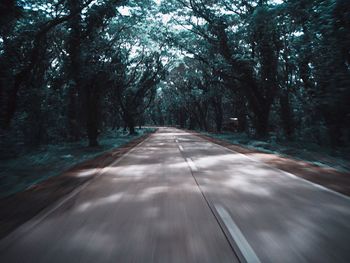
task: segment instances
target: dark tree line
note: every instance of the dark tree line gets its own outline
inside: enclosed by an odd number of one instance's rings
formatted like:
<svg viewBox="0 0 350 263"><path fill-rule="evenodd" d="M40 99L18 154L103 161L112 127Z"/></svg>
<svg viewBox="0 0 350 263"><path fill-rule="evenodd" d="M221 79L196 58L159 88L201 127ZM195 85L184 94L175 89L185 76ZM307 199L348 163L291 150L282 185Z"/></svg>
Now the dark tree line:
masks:
<svg viewBox="0 0 350 263"><path fill-rule="evenodd" d="M322 144L341 146L350 142L350 68L349 64L350 48L350 2L345 0L321 0L311 1L303 0L267 1L249 1L174 0L163 2L162 11L173 16L172 23L180 26L184 29L164 32L170 44L182 50L186 59L172 71L167 84L169 89L163 92L164 106L170 123L193 128L222 130L222 124L230 117L236 117L240 120L238 130L247 132L261 138L266 137L272 132L289 140L303 138ZM181 70L187 74L178 74Z"/></svg>
<svg viewBox="0 0 350 263"><path fill-rule="evenodd" d="M140 24L148 14L153 1L144 1L140 6L137 1L107 0L103 1L79 0L34 1L29 0L17 1L6 0L0 2L0 104L1 144L3 149L15 143L26 145L35 145L60 141L77 141L87 136L91 147L98 145L98 136L102 130L123 126L129 128L130 134L135 132L134 128L142 119L143 110L153 101L157 84L164 74L164 63L161 63L161 48L156 52L148 47L152 37L143 33ZM119 11L125 4L134 10L126 15ZM144 34L143 39L137 39Z"/></svg>
<svg viewBox="0 0 350 263"><path fill-rule="evenodd" d="M235 129L262 138L275 134L288 140L305 139L319 143L340 146L350 144L350 2L346 0L286 0L282 1L254 0L171 0L167 1L103 0L1 0L0 5L0 137L1 149L10 149L14 146L33 146L54 142L77 141L87 137L91 146L97 146L99 133L109 129L126 128L131 133L135 133L135 126L144 124L175 125L192 129L215 130L220 131L227 129L227 120L237 118L238 122Z"/></svg>

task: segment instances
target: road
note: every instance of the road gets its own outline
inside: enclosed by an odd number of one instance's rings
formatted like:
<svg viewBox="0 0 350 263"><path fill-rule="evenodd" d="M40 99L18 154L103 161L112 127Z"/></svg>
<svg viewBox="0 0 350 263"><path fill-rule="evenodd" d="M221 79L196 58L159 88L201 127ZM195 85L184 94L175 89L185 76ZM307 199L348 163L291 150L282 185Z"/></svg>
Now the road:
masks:
<svg viewBox="0 0 350 263"><path fill-rule="evenodd" d="M102 174L71 196L50 212L28 223L0 243L0 262L76 262L272 262L350 262L350 199L326 190L266 165L247 156L234 152L186 132L172 128L160 128L159 130L112 165L104 169ZM90 171L82 171L82 176Z"/></svg>

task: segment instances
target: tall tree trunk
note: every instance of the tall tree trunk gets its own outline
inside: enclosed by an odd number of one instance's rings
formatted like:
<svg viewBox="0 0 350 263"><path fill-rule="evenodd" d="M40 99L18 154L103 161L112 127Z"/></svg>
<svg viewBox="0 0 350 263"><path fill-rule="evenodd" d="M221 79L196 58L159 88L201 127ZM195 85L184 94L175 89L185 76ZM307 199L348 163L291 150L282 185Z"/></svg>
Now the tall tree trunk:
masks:
<svg viewBox="0 0 350 263"><path fill-rule="evenodd" d="M136 133L135 128L135 124L133 118L129 118L128 123L129 134L131 135L135 135Z"/></svg>
<svg viewBox="0 0 350 263"><path fill-rule="evenodd" d="M78 94L76 88L77 87L72 86L70 88L69 86L68 98L67 111L68 109L67 115L68 121L67 119L68 131L68 139L71 141L78 141L80 137L80 131L77 117L78 115L79 110L78 103Z"/></svg>
<svg viewBox="0 0 350 263"><path fill-rule="evenodd" d="M195 128L195 121L193 116L191 115L190 114L189 121L189 128L190 130L194 130Z"/></svg>
<svg viewBox="0 0 350 263"><path fill-rule="evenodd" d="M98 146L98 142L97 140L98 136L99 124L99 100L98 91L94 84L89 84L85 89L84 93L85 93L86 117L86 125L88 138L89 142L89 146L92 147Z"/></svg>
<svg viewBox="0 0 350 263"><path fill-rule="evenodd" d="M269 121L270 109L270 105L267 105L261 109L261 111L255 113L253 121L254 121L254 125L256 130L256 137L262 139L266 138L268 136L269 130Z"/></svg>
<svg viewBox="0 0 350 263"><path fill-rule="evenodd" d="M126 126L129 131L129 134L132 135L136 134L135 127L135 120L134 116L131 112L130 110L125 109L125 111L123 117L125 124L125 128Z"/></svg>
<svg viewBox="0 0 350 263"><path fill-rule="evenodd" d="M185 119L186 114L184 110L182 109L181 108L178 114L180 128L183 128L181 129L185 128L186 118Z"/></svg>
<svg viewBox="0 0 350 263"><path fill-rule="evenodd" d="M235 116L234 117L238 118L238 123L237 132L245 132L247 128L247 111L245 103L245 101L242 96L237 95L240 96L234 102L235 108L234 106L234 110Z"/></svg>
<svg viewBox="0 0 350 263"><path fill-rule="evenodd" d="M288 91L283 91L281 95L280 96L280 114L283 128L286 136L289 140L293 139L294 131L295 127L294 126L294 122L291 107L290 108L289 96Z"/></svg>
<svg viewBox="0 0 350 263"><path fill-rule="evenodd" d="M220 133L222 131L223 119L223 113L222 102L221 98L213 98L212 100L212 104L214 109L215 123L216 127L216 131Z"/></svg>
<svg viewBox="0 0 350 263"><path fill-rule="evenodd" d="M78 120L79 112L79 90L81 83L80 79L81 65L81 56L80 52L81 48L81 15L77 14L69 23L70 29L67 45L67 50L70 56L67 58L68 70L68 78L70 82L69 88L68 99L67 111L68 123L68 136L70 141L75 141L79 140L80 132ZM71 14L79 11L81 7L81 0L69 0L68 4Z"/></svg>
<svg viewBox="0 0 350 263"><path fill-rule="evenodd" d="M220 133L222 132L222 128L223 120L222 114L217 114L215 118L216 124L216 130L219 134Z"/></svg>

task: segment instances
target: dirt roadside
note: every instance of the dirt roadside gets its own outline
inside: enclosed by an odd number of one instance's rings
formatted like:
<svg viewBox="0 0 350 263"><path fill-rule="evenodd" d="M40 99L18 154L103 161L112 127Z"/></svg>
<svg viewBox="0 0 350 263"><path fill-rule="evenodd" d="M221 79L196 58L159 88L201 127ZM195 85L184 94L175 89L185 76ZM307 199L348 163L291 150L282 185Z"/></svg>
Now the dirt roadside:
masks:
<svg viewBox="0 0 350 263"><path fill-rule="evenodd" d="M111 150L95 158L76 165L58 176L52 177L22 192L0 199L0 240L6 236L19 226L32 218L42 211L69 194L78 187L81 186L93 178L99 172L99 168L103 168L114 162L134 147L149 137L153 133L148 133L120 147Z"/></svg>
<svg viewBox="0 0 350 263"><path fill-rule="evenodd" d="M307 162L294 159L290 156L288 157L284 157L274 154L267 153L262 151L254 150L246 148L240 145L233 144L225 141L208 136L192 131L187 131L207 140L225 147L232 150L254 158L263 162L273 167L287 172L312 182L333 190L346 196L350 196L350 173L340 172L335 169L326 167L321 167Z"/></svg>

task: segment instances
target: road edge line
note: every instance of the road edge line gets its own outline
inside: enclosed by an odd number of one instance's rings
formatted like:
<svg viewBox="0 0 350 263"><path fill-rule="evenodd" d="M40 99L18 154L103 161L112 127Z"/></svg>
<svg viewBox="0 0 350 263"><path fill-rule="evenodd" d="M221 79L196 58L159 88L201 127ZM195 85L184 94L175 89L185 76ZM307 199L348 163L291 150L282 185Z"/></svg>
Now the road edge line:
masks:
<svg viewBox="0 0 350 263"><path fill-rule="evenodd" d="M151 138L157 131L149 134L149 136L137 144L135 145L115 161L110 164L106 167L100 168L95 168L96 174L92 179L87 181L77 188L65 196L55 202L50 206L46 208L35 216L15 229L15 230L8 235L2 239L0 239L0 251L4 250L11 245L17 240L24 235L32 230L52 213L61 207L67 202L76 196L82 191L86 188L92 183L103 175L108 169L108 167L118 164L120 162L133 152L136 148L140 146Z"/></svg>
<svg viewBox="0 0 350 263"><path fill-rule="evenodd" d="M290 177L307 183L319 189L323 190L327 192L343 198L349 201L350 201L350 196L340 193L334 190L308 180L304 178L298 176L289 172L287 172L281 169L277 168L265 163L262 161L246 155L242 153L240 153L229 148L221 145L215 142L205 139L210 142L222 148L226 149L226 150L245 157L255 162L257 162L276 171L282 172L284 174ZM202 139L204 139L205 138L203 138L196 134L192 134Z"/></svg>

